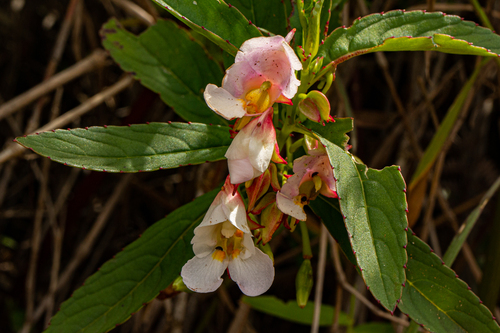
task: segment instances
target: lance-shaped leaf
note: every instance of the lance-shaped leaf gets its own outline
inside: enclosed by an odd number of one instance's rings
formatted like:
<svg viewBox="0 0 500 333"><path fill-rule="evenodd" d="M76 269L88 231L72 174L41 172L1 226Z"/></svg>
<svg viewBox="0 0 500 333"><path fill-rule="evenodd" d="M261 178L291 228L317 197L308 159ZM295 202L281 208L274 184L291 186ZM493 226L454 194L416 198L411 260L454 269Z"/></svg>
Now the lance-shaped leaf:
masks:
<svg viewBox="0 0 500 333"><path fill-rule="evenodd" d="M156 25L152 26L139 36L135 36L123 29L116 19L111 19L100 30L103 45L113 58L125 71L130 72L145 86L155 92L159 93L163 101L173 108L175 112L185 120L202 123L225 124L224 120L207 107L203 97L203 91L208 83L220 83L224 74L217 63L208 57L201 45L194 41L188 32L170 21L159 20Z"/></svg>
<svg viewBox="0 0 500 333"><path fill-rule="evenodd" d="M500 328L492 316L491 312L482 304L477 296L471 292L466 283L459 279L455 273L443 263L441 259L432 252L428 245L412 234L409 229L408 234L408 260L406 273L407 277L401 301L398 306L401 311L409 315L412 319L421 324L429 331L440 333L455 332L473 332L477 333L500 332Z"/></svg>
<svg viewBox="0 0 500 333"><path fill-rule="evenodd" d="M367 286L375 297L383 306L392 311L401 296L402 286L405 280L404 266L407 260L405 247L407 239L405 230L407 226L406 211L405 183L397 166L387 167L382 170L367 169L365 165L357 164L348 152L318 135L321 141L327 150L336 180L337 190L341 210L355 256L363 278Z"/></svg>
<svg viewBox="0 0 500 333"><path fill-rule="evenodd" d="M219 190L215 190L196 199L192 202L178 209L146 230L139 239L129 245L112 259L103 265L100 270L86 280L84 285L75 291L70 299L64 302L59 311L51 320L51 324L45 332L106 332L125 321L145 304L150 301L175 280L187 260L194 256L190 242L194 228L202 219Z"/></svg>
<svg viewBox="0 0 500 333"><path fill-rule="evenodd" d="M222 1L216 0L199 0L195 1L179 0L155 0L159 5L163 7L180 20L194 30L205 36L224 50L234 56L243 42L249 38L261 36L260 31L235 7Z"/></svg>
<svg viewBox="0 0 500 333"><path fill-rule="evenodd" d="M52 160L72 166L98 171L115 172L137 172L179 167L183 165L196 164L224 159L224 155L231 142L228 127L190 123L150 123L125 126L94 127L49 131L16 138L17 142L39 154L48 157Z"/></svg>
<svg viewBox="0 0 500 333"><path fill-rule="evenodd" d="M500 52L500 36L494 33L489 29L477 26L474 22L466 21L457 16L436 12L429 13L422 11L413 11L407 12L400 10L379 14L373 14L356 20L350 28L338 28L326 38L318 53L318 57L325 56L323 64L333 66L352 57L369 52L384 51L422 51L431 50L449 53L491 56L498 56Z"/></svg>

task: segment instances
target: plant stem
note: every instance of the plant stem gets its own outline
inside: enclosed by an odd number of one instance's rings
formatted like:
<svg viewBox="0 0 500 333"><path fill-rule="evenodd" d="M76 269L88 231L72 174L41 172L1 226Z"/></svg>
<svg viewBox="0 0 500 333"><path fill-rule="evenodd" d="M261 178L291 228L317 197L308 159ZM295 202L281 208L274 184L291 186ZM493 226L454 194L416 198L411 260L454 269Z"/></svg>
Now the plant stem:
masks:
<svg viewBox="0 0 500 333"><path fill-rule="evenodd" d="M309 238L308 229L305 221L300 221L299 223L302 236L303 254L303 258L306 259L311 259L312 257L312 251Z"/></svg>

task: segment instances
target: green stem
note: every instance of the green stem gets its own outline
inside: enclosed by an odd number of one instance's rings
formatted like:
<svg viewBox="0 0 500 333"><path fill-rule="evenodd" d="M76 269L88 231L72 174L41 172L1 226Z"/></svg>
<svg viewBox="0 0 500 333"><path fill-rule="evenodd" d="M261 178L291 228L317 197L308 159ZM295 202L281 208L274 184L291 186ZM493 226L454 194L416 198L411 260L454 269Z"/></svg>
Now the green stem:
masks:
<svg viewBox="0 0 500 333"><path fill-rule="evenodd" d="M312 257L312 251L309 238L308 229L305 221L300 221L299 223L302 236L303 256L304 259L311 259Z"/></svg>

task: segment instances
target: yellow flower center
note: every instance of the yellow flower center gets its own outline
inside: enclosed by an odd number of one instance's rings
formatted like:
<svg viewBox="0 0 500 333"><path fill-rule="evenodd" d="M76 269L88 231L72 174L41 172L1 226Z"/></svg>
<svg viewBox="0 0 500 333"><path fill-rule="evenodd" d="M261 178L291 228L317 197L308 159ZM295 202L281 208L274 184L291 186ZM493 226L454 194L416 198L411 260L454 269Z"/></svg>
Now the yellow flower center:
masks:
<svg viewBox="0 0 500 333"><path fill-rule="evenodd" d="M270 107L270 97L268 91L271 86L271 81L265 81L259 88L251 90L245 95L245 99L247 102L247 112L251 114L260 113L264 112L266 110Z"/></svg>
<svg viewBox="0 0 500 333"><path fill-rule="evenodd" d="M225 258L227 256L233 259L237 258L243 249L243 241L244 233L240 230L233 226L229 221L224 221L226 222L221 223L220 228L217 232L217 240L216 249L212 255L212 259L218 260L222 262Z"/></svg>

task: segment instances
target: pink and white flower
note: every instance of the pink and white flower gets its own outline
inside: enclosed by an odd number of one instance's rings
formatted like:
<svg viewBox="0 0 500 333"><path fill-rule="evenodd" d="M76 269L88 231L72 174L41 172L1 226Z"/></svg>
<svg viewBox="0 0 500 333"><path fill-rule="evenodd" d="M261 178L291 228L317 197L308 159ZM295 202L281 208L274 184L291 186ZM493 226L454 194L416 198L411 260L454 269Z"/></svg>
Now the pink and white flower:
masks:
<svg viewBox="0 0 500 333"><path fill-rule="evenodd" d="M279 192L277 192L276 201L277 206L282 212L304 222L307 218L303 208L309 201L315 199L318 194L333 198L337 197L335 180L333 176L333 171L328 157L322 149L308 151L310 155L303 156L295 160L293 168L294 173L287 181Z"/></svg>
<svg viewBox="0 0 500 333"><path fill-rule="evenodd" d="M227 267L231 278L238 284L243 293L249 296L257 296L267 291L274 281L274 269L272 260L259 249L255 247L250 230L247 223L247 216L242 198L231 183L229 175L222 189L213 202L200 225L194 231L195 235L191 241L195 257L188 261L182 268L181 275L186 286L193 291L204 293L215 291L223 281L221 277Z"/></svg>
<svg viewBox="0 0 500 333"><path fill-rule="evenodd" d="M284 38L280 36L252 38L244 42L237 53L234 64L228 68L222 82L222 88L212 84L208 84L204 93L205 100L210 108L220 115L228 120L254 114L262 113L276 102L282 102L291 104L291 99L296 93L300 82L295 75L295 71L302 69L302 64L289 44L295 31L293 30Z"/></svg>
<svg viewBox="0 0 500 333"><path fill-rule="evenodd" d="M242 129L236 136L229 147L225 155L228 160L228 166L231 179L231 183L236 184L243 183L261 175L268 167L274 153L278 159L274 162L283 163L284 161L279 155L279 148L277 147L276 132L272 121L273 109L269 109L257 118L255 118Z"/></svg>

